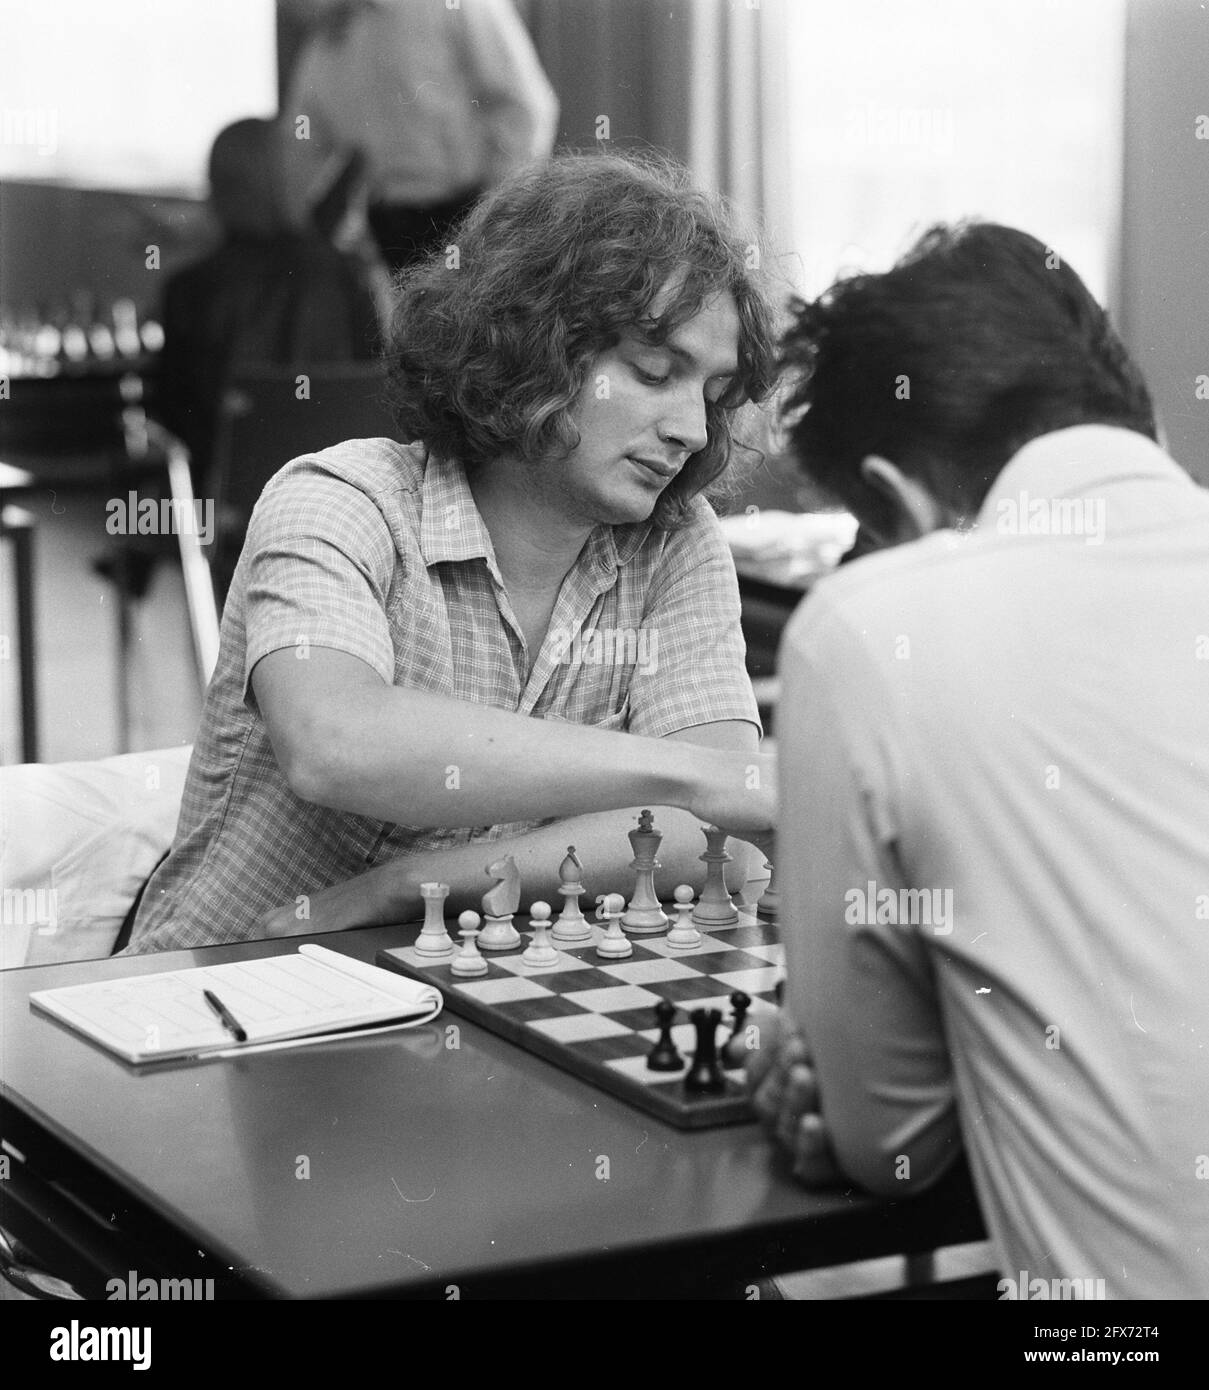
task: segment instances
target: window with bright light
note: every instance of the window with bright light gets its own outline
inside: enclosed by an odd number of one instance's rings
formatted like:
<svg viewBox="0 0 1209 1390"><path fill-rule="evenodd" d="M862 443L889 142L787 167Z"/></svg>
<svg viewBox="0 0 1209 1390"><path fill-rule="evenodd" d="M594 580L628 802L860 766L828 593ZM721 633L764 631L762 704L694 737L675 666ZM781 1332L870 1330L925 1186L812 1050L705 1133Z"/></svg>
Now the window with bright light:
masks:
<svg viewBox="0 0 1209 1390"><path fill-rule="evenodd" d="M237 118L272 115L276 109L274 0L8 0L0 2L0 178L67 181L80 186L203 193L208 150L217 131Z"/></svg>
<svg viewBox="0 0 1209 1390"><path fill-rule="evenodd" d="M799 287L809 296L821 292L841 270L884 270L930 223L975 216L1020 227L1063 255L1102 301L1115 298L1115 264L1120 203L1125 17L1123 0L810 0L791 0L787 4L792 220Z"/></svg>

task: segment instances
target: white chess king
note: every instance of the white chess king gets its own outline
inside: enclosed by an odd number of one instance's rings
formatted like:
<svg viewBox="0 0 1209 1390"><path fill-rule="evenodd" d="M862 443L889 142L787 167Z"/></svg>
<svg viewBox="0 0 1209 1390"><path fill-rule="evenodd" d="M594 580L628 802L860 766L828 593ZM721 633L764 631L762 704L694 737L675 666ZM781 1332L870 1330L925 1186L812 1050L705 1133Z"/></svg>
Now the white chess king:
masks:
<svg viewBox="0 0 1209 1390"><path fill-rule="evenodd" d="M628 834L634 856L630 866L637 874L634 894L621 921L625 930L632 935L651 935L666 932L669 920L661 907L654 885L655 872L660 866L656 855L663 836L654 826L652 812L647 808L640 813L637 827Z"/></svg>

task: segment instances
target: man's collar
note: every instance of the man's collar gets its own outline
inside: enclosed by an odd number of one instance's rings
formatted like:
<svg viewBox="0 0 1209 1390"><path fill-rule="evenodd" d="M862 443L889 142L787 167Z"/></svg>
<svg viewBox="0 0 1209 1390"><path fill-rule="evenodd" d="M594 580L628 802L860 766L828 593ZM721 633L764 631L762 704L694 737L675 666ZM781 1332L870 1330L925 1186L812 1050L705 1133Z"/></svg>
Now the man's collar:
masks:
<svg viewBox="0 0 1209 1390"><path fill-rule="evenodd" d="M1069 427L1032 439L1007 462L992 486L978 513L978 525L992 527L1000 504L1026 495L1032 498L1073 497L1130 478L1182 482L1195 487L1192 478L1154 442L1138 432L1115 426L1095 424Z"/></svg>
<svg viewBox="0 0 1209 1390"><path fill-rule="evenodd" d="M421 493L422 503L420 550L426 564L484 558L495 567L494 548L489 534L475 503L462 465L455 460L446 460L430 452L427 457Z"/></svg>
<svg viewBox="0 0 1209 1390"><path fill-rule="evenodd" d="M462 465L454 460L445 460L429 452L421 491L422 505L420 548L425 564L485 558L492 572L496 570L495 551L489 532L477 508ZM616 526L598 524L589 537L583 558L609 577L632 559L652 529L652 523L646 522Z"/></svg>
<svg viewBox="0 0 1209 1390"><path fill-rule="evenodd" d="M615 526L600 524L595 528L588 541L586 557L611 577L622 566L631 560L651 531L653 523L646 522Z"/></svg>

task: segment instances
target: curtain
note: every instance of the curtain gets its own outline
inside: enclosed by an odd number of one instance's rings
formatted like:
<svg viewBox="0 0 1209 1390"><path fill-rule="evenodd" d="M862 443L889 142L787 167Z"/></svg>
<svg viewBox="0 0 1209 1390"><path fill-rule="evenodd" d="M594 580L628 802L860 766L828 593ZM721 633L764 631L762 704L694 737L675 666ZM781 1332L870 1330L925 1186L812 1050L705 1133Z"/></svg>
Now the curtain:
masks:
<svg viewBox="0 0 1209 1390"><path fill-rule="evenodd" d="M792 0L692 0L689 43L690 83L687 162L701 181L724 192L742 208L764 220L775 246L790 246L789 201L785 195L788 168L786 82L785 4Z"/></svg>
<svg viewBox="0 0 1209 1390"><path fill-rule="evenodd" d="M530 0L525 10L539 55L561 102L560 146L590 149L604 136L614 147L664 149L689 166L700 182L730 196L748 213L765 218L775 244L788 246L787 206L778 191L784 186L784 25L786 0L535 0Z"/></svg>

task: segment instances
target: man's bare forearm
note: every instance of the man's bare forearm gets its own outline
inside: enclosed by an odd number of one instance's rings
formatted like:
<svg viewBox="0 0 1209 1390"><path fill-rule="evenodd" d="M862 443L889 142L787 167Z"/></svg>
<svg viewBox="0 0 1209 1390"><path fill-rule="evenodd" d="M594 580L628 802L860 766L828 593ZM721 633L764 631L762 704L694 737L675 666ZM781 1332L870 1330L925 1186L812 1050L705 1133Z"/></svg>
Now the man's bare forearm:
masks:
<svg viewBox="0 0 1209 1390"><path fill-rule="evenodd" d="M470 826L554 817L561 818L627 808L635 804L673 806L741 827L771 824L771 788L758 776L759 754L727 750L709 750L670 739L646 738L534 718L424 692L381 685L360 689L292 739L310 744L303 761L284 764L293 787L305 799L349 813L415 827Z"/></svg>
<svg viewBox="0 0 1209 1390"><path fill-rule="evenodd" d="M401 856L308 898L305 915L300 918L293 903L268 916L268 934L327 931L413 920L424 914L420 884L439 881L451 887L444 907L447 918L468 908L481 911L481 898L492 884L485 872L487 864L508 853L515 858L522 882L521 911L540 899L550 903L555 914L561 910L558 869L571 843L584 866L582 909L589 916L597 893L618 892L631 897L635 879L627 833L635 827L638 809L598 813L553 822L518 836ZM689 813L666 807L655 807L655 824L664 834L658 855L657 890L666 901L677 884L688 883L699 893L705 879L705 866L699 859L705 845L701 823ZM759 877L763 859L745 843L732 839L727 847L735 862L727 868L727 883L737 895L749 877Z"/></svg>
<svg viewBox="0 0 1209 1390"><path fill-rule="evenodd" d="M644 797L659 804L683 805L690 798L697 765L684 746L522 716L506 711L411 690L384 687L363 701L328 745L327 771L314 798L336 809L414 826L473 826L552 816L567 817L599 809L621 809Z"/></svg>
<svg viewBox="0 0 1209 1390"><path fill-rule="evenodd" d="M558 869L571 843L584 866L584 911L600 893L619 892L631 897L635 878L627 832L635 828L639 808L627 811L590 814L546 825L507 840L476 843L454 849L399 857L391 867L401 902L418 893L419 883L436 880L450 885L447 913L480 908L480 899L490 885L484 866L506 852L515 858L523 885L522 911L534 900L547 900L556 914L561 909ZM698 893L704 882L706 866L699 860L705 845L701 824L691 814L668 807L654 808L656 825L664 835L659 851L658 891L667 900L678 883L689 883ZM732 840L729 849L736 862L727 869L728 885L737 893L748 877L748 847Z"/></svg>

